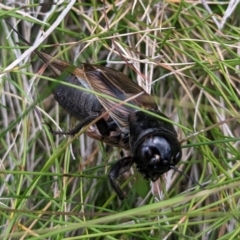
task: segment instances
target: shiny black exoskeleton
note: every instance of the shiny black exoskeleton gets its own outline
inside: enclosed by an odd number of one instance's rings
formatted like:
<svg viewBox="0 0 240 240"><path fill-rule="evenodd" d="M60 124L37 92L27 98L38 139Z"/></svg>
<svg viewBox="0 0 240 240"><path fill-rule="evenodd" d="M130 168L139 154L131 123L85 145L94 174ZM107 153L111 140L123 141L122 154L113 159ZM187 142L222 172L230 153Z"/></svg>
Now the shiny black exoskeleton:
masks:
<svg viewBox="0 0 240 240"><path fill-rule="evenodd" d="M137 88L138 92L143 92L143 98L141 103L141 96L132 104L139 105L143 102L144 106L148 106L147 110L158 116L156 117L142 111L138 111L126 106L118 106L113 117L109 116L101 119L96 122L97 130L88 132L89 136L113 146L117 146L131 151L131 155L120 160L110 169L109 177L111 184L120 199L125 198L116 181L117 178L129 169L134 162L138 170L145 178L155 181L164 173L165 173L175 166L181 160L181 147L175 130L172 124L157 117L159 116L168 118L158 110L150 95L144 92L143 89L134 83L124 75L113 70L109 71L108 68L91 65L87 64L83 66L83 71L87 69L86 76L90 75L94 79L100 79L102 84L116 76L116 72L128 84ZM74 135L84 126L90 123L106 111L105 104L109 104L108 100L104 100L101 105L100 99L93 94L82 91L75 88L63 85L59 85L54 91L54 97L65 110L80 121L79 125L71 131L65 133ZM81 81L74 75L66 78L66 81L76 85L82 86ZM118 88L115 93L122 97L121 101L126 99L125 93L119 81ZM111 89L111 82L106 82L107 86ZM114 71L114 75L109 74ZM105 77L109 73L108 78ZM113 107L115 103L111 103ZM123 113L121 116L119 112Z"/></svg>
<svg viewBox="0 0 240 240"><path fill-rule="evenodd" d="M172 124L157 117L159 116L167 119L167 117L159 111L152 96L148 94L139 86L122 73L113 69L101 66L88 64L84 64L79 68L68 63L54 58L46 53L35 50L35 53L46 63L57 79L61 79L65 73L64 81L74 85L71 87L60 83L54 90L54 96L57 102L71 115L78 119L80 122L73 130L66 132L52 132L58 134L68 134L73 135L80 131L81 128L89 124L94 120L99 119L95 124L95 127L87 131L88 135L93 138L104 142L110 145L119 147L130 150L130 156L120 159L112 167L109 173L109 178L112 186L121 200L125 197L116 181L118 177L128 170L134 162L138 170L145 178L155 181L163 174L173 168L181 160L181 147L175 130ZM113 98L124 101L141 108L143 112L132 107L119 103L96 93L103 93ZM74 86L79 86L84 88L93 90L96 94L75 88ZM13 30L18 33L20 37L25 43L30 44L10 25ZM126 100L130 98L130 102Z"/></svg>
<svg viewBox="0 0 240 240"><path fill-rule="evenodd" d="M150 179L155 182L160 176L168 171L176 165L180 161L182 153L180 144L177 139L177 135L172 124L169 123L140 111L135 111L129 115L128 119L129 121L129 134L130 138L129 141L131 152L131 156L119 160L112 168L109 174L109 177L113 187L117 193L120 199L124 198L122 192L116 182L116 178L118 177L126 171L135 163L138 170L146 179ZM154 113L166 118L166 116L159 112Z"/></svg>

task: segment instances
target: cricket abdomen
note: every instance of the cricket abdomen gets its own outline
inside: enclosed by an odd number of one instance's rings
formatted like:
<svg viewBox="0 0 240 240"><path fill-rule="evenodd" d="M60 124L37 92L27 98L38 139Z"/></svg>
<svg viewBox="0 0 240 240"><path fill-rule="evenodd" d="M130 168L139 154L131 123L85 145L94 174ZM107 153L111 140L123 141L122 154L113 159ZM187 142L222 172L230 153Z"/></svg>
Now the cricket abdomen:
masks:
<svg viewBox="0 0 240 240"><path fill-rule="evenodd" d="M92 116L99 116L103 111L104 113L104 109L98 100L95 95L92 94L76 88L61 84L59 84L53 91L54 97L57 102L72 116L73 116L80 121L83 120L87 117ZM80 82L77 77L73 75L69 75L66 80L66 82L82 87L84 87Z"/></svg>

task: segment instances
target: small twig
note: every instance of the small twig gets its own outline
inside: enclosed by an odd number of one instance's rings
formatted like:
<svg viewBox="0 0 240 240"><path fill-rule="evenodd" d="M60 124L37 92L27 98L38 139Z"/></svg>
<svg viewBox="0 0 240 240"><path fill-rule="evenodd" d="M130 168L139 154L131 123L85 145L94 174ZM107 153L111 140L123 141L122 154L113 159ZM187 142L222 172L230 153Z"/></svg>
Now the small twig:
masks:
<svg viewBox="0 0 240 240"><path fill-rule="evenodd" d="M201 0L203 6L210 15L212 15L212 19L218 28L219 30L220 28L220 24L217 19L214 15L212 11L208 5L205 1L206 0Z"/></svg>
<svg viewBox="0 0 240 240"><path fill-rule="evenodd" d="M221 22L220 21L219 28L221 30L223 28L227 20L231 15L236 8L237 6L240 2L240 0L231 0L229 3L227 10L226 10Z"/></svg>

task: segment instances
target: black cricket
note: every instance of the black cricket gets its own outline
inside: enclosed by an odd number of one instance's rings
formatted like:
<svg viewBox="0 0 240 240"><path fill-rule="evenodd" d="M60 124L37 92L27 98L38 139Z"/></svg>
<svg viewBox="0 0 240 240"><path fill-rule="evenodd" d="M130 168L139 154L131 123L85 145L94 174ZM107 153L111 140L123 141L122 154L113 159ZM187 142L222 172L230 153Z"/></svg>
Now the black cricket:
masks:
<svg viewBox="0 0 240 240"><path fill-rule="evenodd" d="M157 117L158 116L168 119L164 114L160 112L152 96L148 94L138 85L129 79L125 74L110 68L98 65L84 64L79 68L68 63L57 59L43 52L37 50L33 51L48 65L57 79L61 80L64 72L64 81L87 89L91 89L98 93L103 93L117 99L124 101L131 97L129 103L142 108L155 115L150 114L113 101L98 95L93 94L67 85L60 84L54 89L53 93L56 100L70 115L74 117L81 122L72 130L67 132L58 132L54 131L49 127L52 133L57 134L65 134L74 135L87 125L98 118L99 119L92 128L87 131L88 136L106 143L113 146L130 150L131 155L118 160L111 168L108 175L111 185L121 201L125 197L117 182L118 177L128 170L135 163L138 170L145 178L155 181L163 174L172 169L176 169L175 166L180 160L182 155L181 149L181 145L177 138L177 134L172 124ZM8 23L8 24L19 36L22 41L31 47L31 44L26 40ZM105 112L111 109L109 113Z"/></svg>

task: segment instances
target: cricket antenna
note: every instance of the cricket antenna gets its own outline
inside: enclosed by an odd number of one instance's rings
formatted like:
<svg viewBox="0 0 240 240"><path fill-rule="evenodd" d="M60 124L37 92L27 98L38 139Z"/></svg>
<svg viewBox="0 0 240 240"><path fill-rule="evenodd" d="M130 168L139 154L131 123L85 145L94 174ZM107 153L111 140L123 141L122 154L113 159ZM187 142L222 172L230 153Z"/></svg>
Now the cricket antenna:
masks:
<svg viewBox="0 0 240 240"><path fill-rule="evenodd" d="M204 189L204 186L202 185L194 179L188 175L183 171L178 169L178 168L174 166L170 166L171 169L179 173L180 174L181 174L187 178L188 179L195 183L196 185L200 186L201 189Z"/></svg>

